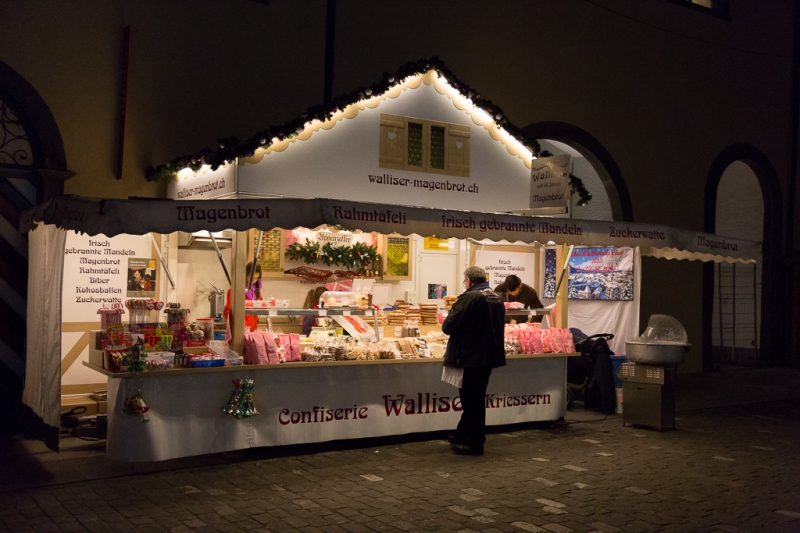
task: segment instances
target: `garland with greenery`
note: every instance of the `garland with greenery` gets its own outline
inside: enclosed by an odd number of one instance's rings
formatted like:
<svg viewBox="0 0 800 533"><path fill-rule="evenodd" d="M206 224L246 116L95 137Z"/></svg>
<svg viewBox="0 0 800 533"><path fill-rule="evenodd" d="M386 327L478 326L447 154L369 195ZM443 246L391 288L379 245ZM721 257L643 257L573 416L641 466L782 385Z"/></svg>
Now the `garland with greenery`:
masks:
<svg viewBox="0 0 800 533"><path fill-rule="evenodd" d="M495 121L532 151L537 157L541 150L539 143L534 139L528 138L522 130L509 122L502 109L491 101L483 98L477 90L457 79L450 69L436 56L427 59L406 63L394 74L384 73L382 80L369 86L333 98L330 103L313 107L304 113L280 126L271 126L246 140L242 141L235 137L219 139L217 151L207 148L194 155L180 157L160 166L148 168L145 173L146 180L153 181L170 177L187 167L196 172L204 165L209 165L213 171L225 163L241 158L253 156L257 149L270 147L274 139L282 140L292 138L303 132L307 123L315 119L323 122L332 118L335 113L355 103L384 93L408 78L434 70L452 87L471 100L475 106L489 114Z"/></svg>
<svg viewBox="0 0 800 533"><path fill-rule="evenodd" d="M369 86L333 98L330 103L309 108L306 112L280 126L271 126L248 139L243 141L235 137L218 139L218 150L206 148L198 153L177 158L165 164L145 169L145 176L148 181L157 181L162 178L172 177L185 167L197 173L203 165L209 165L212 171L217 169L224 164L240 158L252 157L259 148L268 149L275 139L281 141L295 137L303 132L307 124L313 120L326 121L331 119L335 113L355 103L384 93L408 78L434 70L452 87L471 100L474 105L488 114L501 126L530 150L535 157L544 157L551 154L542 150L538 141L527 136L521 129L509 122L502 109L490 100L483 98L477 90L459 80L437 56L407 63L399 68L395 74L384 73L382 80ZM571 174L570 183L573 192L579 195L578 206L586 206L592 197L583 185L581 179Z"/></svg>
<svg viewBox="0 0 800 533"><path fill-rule="evenodd" d="M320 264L328 266L341 266L349 268L357 267L364 268L379 261L382 257L377 251L377 247L358 242L351 246L345 245L335 245L328 243L320 246L319 242L313 242L306 238L304 245L298 242L288 245L284 256L292 260L301 260L306 264Z"/></svg>

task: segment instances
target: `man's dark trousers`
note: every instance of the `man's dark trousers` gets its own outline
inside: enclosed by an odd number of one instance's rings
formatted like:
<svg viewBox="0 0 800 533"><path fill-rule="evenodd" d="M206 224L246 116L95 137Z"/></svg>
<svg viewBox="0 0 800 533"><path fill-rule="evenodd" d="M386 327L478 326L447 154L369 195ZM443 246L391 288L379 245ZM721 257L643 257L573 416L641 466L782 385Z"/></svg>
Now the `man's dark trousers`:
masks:
<svg viewBox="0 0 800 533"><path fill-rule="evenodd" d="M457 428L457 435L460 441L474 449L483 449L485 438L485 420L486 416L485 397L489 379L492 371L492 367L465 367L464 370L462 386L459 390L463 412Z"/></svg>

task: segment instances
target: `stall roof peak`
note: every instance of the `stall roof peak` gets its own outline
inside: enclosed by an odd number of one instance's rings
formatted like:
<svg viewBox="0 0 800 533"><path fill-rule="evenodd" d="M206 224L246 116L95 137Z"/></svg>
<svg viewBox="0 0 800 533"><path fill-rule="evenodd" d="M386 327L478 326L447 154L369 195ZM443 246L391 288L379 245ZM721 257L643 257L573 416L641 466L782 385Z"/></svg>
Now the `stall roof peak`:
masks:
<svg viewBox="0 0 800 533"><path fill-rule="evenodd" d="M370 85L333 98L330 103L311 107L304 113L281 125L270 126L246 140L230 137L217 140L217 149L205 148L196 154L179 157L165 164L146 169L145 176L148 181L156 181L164 177L171 177L187 167L195 173L205 166L215 170L226 163L241 158L251 158L260 149L268 149L275 143L293 139L304 131L308 123L315 120L324 122L332 119L335 114L354 104L386 93L407 79L434 71L455 90L470 100L475 107L485 112L512 137L531 150L534 156L539 156L541 149L536 139L527 138L520 129L509 121L500 107L487 99L476 89L458 79L446 65L436 56L404 64L393 74L385 72L381 80Z"/></svg>

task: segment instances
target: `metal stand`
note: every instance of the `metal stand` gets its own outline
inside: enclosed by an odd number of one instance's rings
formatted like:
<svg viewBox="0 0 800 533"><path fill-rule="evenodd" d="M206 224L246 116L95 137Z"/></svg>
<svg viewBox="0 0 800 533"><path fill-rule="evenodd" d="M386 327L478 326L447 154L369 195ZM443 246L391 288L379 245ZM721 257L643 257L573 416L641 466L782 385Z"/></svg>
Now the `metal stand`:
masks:
<svg viewBox="0 0 800 533"><path fill-rule="evenodd" d="M677 366L673 365L662 366L656 365L643 365L630 362L626 362L621 365L618 376L623 382L623 426L629 424L653 427L661 431L675 428L675 396L677 377Z"/></svg>

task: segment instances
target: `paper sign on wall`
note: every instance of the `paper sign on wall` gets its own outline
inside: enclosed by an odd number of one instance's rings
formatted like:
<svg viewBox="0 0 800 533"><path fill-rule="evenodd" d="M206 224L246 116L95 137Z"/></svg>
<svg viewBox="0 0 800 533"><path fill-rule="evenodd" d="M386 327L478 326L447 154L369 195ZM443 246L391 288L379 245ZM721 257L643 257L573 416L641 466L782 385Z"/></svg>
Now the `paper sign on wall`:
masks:
<svg viewBox="0 0 800 533"><path fill-rule="evenodd" d="M127 279L127 297L132 298L155 298L156 276L156 261L150 258L146 259L140 258L128 258Z"/></svg>
<svg viewBox="0 0 800 533"><path fill-rule="evenodd" d="M449 251L449 239L442 239L434 237L425 237L424 242L424 250L429 251Z"/></svg>
<svg viewBox="0 0 800 533"><path fill-rule="evenodd" d="M536 287L537 283L535 272L536 269L534 253L513 252L501 250L493 250L487 246L476 259L476 265L484 269L488 273L490 287L494 288L505 281L506 276L514 274L519 277L522 282L532 287Z"/></svg>

